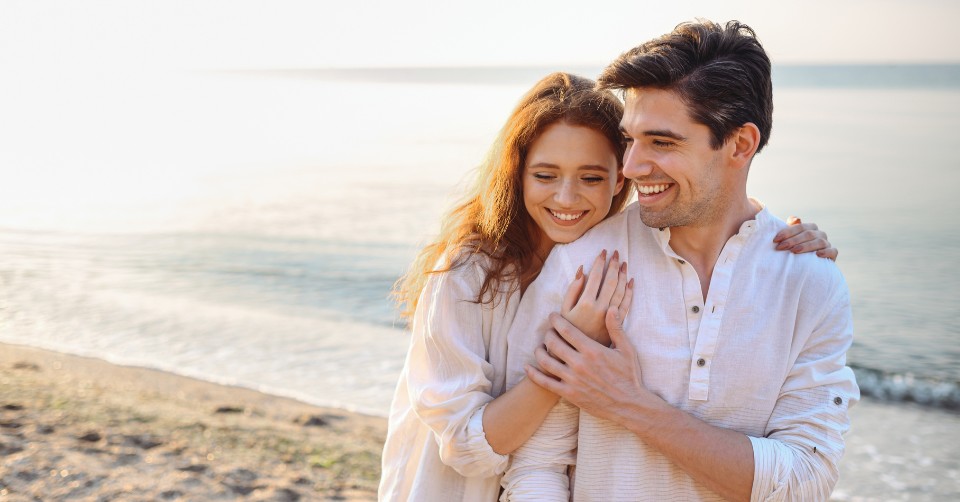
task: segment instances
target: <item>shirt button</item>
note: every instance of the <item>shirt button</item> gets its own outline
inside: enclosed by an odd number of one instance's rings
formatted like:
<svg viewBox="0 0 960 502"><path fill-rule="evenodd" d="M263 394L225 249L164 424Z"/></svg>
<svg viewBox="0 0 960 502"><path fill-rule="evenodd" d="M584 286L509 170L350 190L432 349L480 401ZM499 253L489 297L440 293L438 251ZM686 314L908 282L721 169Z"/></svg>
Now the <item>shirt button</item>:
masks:
<svg viewBox="0 0 960 502"><path fill-rule="evenodd" d="M677 260L680 265L683 265L687 262L683 261L685 260L679 259Z"/></svg>
<svg viewBox="0 0 960 502"><path fill-rule="evenodd" d="M841 397L835 397L833 401L835 405L841 405L843 401Z"/></svg>
<svg viewBox="0 0 960 502"><path fill-rule="evenodd" d="M705 366L706 362L705 359L701 358L699 358L696 363L698 367L702 367Z"/></svg>
<svg viewBox="0 0 960 502"><path fill-rule="evenodd" d="M692 310L695 313L699 313L700 309L700 307L698 306L694 306L693 305Z"/></svg>

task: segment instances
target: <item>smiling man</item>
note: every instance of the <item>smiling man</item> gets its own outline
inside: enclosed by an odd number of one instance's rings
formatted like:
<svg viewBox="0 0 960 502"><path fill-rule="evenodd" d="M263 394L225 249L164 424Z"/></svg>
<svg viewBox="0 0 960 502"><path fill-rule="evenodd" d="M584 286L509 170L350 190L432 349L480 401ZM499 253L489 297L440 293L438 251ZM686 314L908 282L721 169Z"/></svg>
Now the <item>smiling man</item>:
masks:
<svg viewBox="0 0 960 502"><path fill-rule="evenodd" d="M565 467L550 463L578 447L572 497L578 501L645 500L826 500L836 483L850 407L860 395L845 356L853 338L848 289L834 262L811 255L776 252L772 239L786 225L746 193L747 175L754 157L767 143L772 125L772 91L769 59L750 28L733 21L724 26L708 22L681 24L673 32L625 53L605 70L599 80L601 87L624 90L625 112L621 125L627 146L622 173L638 184L638 201L623 213L603 222L578 241L555 248L537 280L527 289L510 333L510 385L526 377L564 398L541 429L518 453L504 481L507 498L523 498L514 489L518 482L543 493L563 493L568 477ZM612 348L596 342L557 314L565 289L581 264L587 267L600 249L619 250L629 263L636 290L630 313L624 321L608 311L607 322Z"/></svg>

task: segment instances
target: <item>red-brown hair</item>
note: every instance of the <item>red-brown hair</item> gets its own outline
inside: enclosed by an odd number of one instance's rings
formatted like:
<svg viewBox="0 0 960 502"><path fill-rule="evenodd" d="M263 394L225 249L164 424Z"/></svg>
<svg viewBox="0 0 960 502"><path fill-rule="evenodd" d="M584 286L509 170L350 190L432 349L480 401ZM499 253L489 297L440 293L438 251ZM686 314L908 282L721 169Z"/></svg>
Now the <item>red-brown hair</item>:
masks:
<svg viewBox="0 0 960 502"><path fill-rule="evenodd" d="M623 104L609 91L596 89L593 80L558 71L543 78L523 97L506 122L485 161L480 167L477 178L462 202L444 218L438 238L422 250L406 274L396 283L394 293L401 305L403 318L410 319L416 309L420 295L430 274L447 271L463 265L472 255L479 253L488 257L485 275L476 302L481 303L493 302L500 290L509 291L527 286L540 273L543 258L537 255L540 233L524 206L522 187L523 170L530 147L548 126L559 122L591 128L607 138L618 159L622 159L624 148L619 123L623 113ZM625 187L613 199L609 215L620 212L632 192Z"/></svg>

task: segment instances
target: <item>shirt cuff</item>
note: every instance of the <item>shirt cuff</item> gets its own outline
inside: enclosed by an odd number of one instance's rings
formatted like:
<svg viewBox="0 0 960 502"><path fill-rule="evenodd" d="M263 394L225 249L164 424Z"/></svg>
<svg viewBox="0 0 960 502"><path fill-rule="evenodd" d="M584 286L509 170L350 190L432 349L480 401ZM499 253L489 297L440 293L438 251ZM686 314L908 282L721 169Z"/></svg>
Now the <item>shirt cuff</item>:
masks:
<svg viewBox="0 0 960 502"><path fill-rule="evenodd" d="M753 450L754 462L754 476L751 497L751 502L779 500L780 494L785 488L785 482L781 478L783 474L782 466L786 463L780 460L781 455L792 455L792 452L777 441L766 438L758 438L749 436Z"/></svg>
<svg viewBox="0 0 960 502"><path fill-rule="evenodd" d="M468 421L466 428L466 438L458 471L463 476L483 476L500 475L506 470L510 456L497 454L492 448L487 440L483 426L483 415L487 405L485 404L474 412Z"/></svg>

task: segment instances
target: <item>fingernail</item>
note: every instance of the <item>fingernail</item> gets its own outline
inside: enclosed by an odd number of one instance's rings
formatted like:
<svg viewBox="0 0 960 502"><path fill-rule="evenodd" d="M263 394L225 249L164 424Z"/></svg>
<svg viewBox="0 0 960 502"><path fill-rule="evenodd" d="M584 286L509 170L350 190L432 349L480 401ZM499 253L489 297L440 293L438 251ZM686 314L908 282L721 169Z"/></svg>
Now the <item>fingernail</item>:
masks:
<svg viewBox="0 0 960 502"><path fill-rule="evenodd" d="M633 288L634 286L634 279L631 278L628 283L627 286L629 288Z"/></svg>
<svg viewBox="0 0 960 502"><path fill-rule="evenodd" d="M627 268L627 264L628 263L624 262L620 265L620 270L619 268L620 273L625 273Z"/></svg>
<svg viewBox="0 0 960 502"><path fill-rule="evenodd" d="M613 251L612 260L618 260L619 258L619 254L618 250Z"/></svg>
<svg viewBox="0 0 960 502"><path fill-rule="evenodd" d="M601 258L605 260L606 260L607 252L607 251L605 248L601 253Z"/></svg>
<svg viewBox="0 0 960 502"><path fill-rule="evenodd" d="M578 268L575 279L579 279L582 278L583 274L583 265L582 265Z"/></svg>

